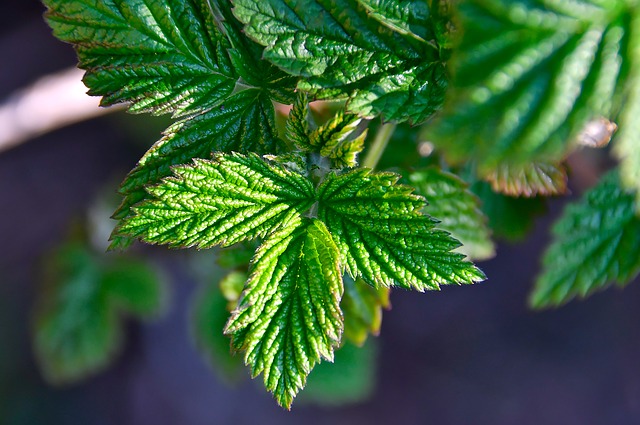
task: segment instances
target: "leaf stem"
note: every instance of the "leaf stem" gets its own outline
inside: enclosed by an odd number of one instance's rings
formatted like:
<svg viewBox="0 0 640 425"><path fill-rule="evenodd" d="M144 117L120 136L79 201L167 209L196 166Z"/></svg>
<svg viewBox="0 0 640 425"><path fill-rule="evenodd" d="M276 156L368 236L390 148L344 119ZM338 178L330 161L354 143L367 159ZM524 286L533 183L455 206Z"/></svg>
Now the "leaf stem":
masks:
<svg viewBox="0 0 640 425"><path fill-rule="evenodd" d="M396 129L397 125L393 123L388 123L382 125L378 130L374 140L361 164L364 167L372 169L376 167L386 148L391 137Z"/></svg>

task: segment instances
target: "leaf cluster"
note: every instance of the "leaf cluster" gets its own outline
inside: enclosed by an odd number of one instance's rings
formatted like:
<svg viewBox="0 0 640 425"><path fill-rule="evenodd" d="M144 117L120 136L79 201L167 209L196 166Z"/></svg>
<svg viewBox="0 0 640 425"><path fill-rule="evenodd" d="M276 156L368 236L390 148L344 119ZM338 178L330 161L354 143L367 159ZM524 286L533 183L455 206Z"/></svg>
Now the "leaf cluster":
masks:
<svg viewBox="0 0 640 425"><path fill-rule="evenodd" d="M234 349L244 352L244 361L283 407L289 407L316 364L332 358L345 339L360 345L380 327L381 309L387 306L390 286L423 291L454 283L474 283L485 277L464 255L483 260L495 254L491 234L512 239L525 235L535 215L544 209L543 196L558 196L568 192L567 156L585 146L602 147L612 141L621 167L592 191L578 207L569 208L553 232L555 237L532 299L534 306L557 305L576 295L584 296L614 280L624 285L638 273L637 193L640 188L637 116L640 111L640 5L637 0L428 0L118 0L46 0L47 18L57 37L74 45L90 94L100 96L104 106L125 102L133 113L171 114L175 121L125 178L120 190L124 200L113 216L119 222L112 235L112 248L125 248L135 239L171 247L204 249L244 244L252 247L243 257L227 256L233 267L249 262L248 268L227 277L219 292L208 291L195 316L205 351L219 352L219 346L205 334L212 309L230 306L231 314L224 327ZM401 174L360 168L359 155L373 168L391 138L394 149L410 151ZM312 109L315 100L341 101L338 113L318 123ZM276 111L291 110L283 126L277 124Z"/></svg>

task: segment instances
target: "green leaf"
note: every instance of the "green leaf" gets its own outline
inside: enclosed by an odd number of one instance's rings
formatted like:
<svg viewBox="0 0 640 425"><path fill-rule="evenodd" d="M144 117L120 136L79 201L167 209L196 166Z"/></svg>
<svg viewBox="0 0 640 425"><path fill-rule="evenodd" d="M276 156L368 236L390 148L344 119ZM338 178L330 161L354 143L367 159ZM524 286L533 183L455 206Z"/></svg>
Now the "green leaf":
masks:
<svg viewBox="0 0 640 425"><path fill-rule="evenodd" d="M580 203L568 206L562 217L553 228L554 241L544 255L542 275L537 279L535 288L530 301L534 307L539 308L563 304L575 297L584 297L614 282L620 286L624 286L636 277L640 270L640 219L635 215L634 202L634 193L624 190L621 186L617 172L613 172L602 178L597 186L588 192Z"/></svg>
<svg viewBox="0 0 640 425"><path fill-rule="evenodd" d="M131 112L173 113L178 116L204 111L232 93L237 77L225 54L229 44L218 32L207 2L199 0L162 0L147 2L141 0L105 1L70 0L45 0L47 21L58 38L74 45L78 55L80 68L87 70L84 81L90 89L89 94L103 96L102 105L106 106L124 102L129 103Z"/></svg>
<svg viewBox="0 0 640 425"><path fill-rule="evenodd" d="M160 313L166 302L166 287L156 272L145 263L127 258L116 258L110 262L103 272L101 284L109 297L109 302L123 311L134 314L138 317L150 317Z"/></svg>
<svg viewBox="0 0 640 425"><path fill-rule="evenodd" d="M293 105L292 109L286 122L286 130L287 138L299 149L303 151L311 151L313 146L310 146L311 124L309 112L308 96L303 92L299 92Z"/></svg>
<svg viewBox="0 0 640 425"><path fill-rule="evenodd" d="M309 137L309 144L317 150L321 155L330 159L334 168L353 167L357 165L357 155L362 151L367 134L366 129L357 136L353 137L354 133L357 133L360 124L362 120L355 115L349 114L339 111L331 120L311 133Z"/></svg>
<svg viewBox="0 0 640 425"><path fill-rule="evenodd" d="M481 181L474 184L470 189L481 199L481 208L483 212L489 219L489 228L493 231L493 235L514 242L522 239L526 236L533 226L535 218L545 213L547 209L545 201L543 197L525 198L515 198L494 192L489 184Z"/></svg>
<svg viewBox="0 0 640 425"><path fill-rule="evenodd" d="M343 328L343 317L339 305L343 290L339 261L339 252L324 224L320 221L298 218L268 238L258 250L252 264L251 275L237 309L233 313L224 332L232 336L234 348L245 351L245 363L251 367L252 376L263 374L266 388L273 393L279 404L289 408L296 394L305 384L307 376L316 363L323 359L332 361L334 348L340 344Z"/></svg>
<svg viewBox="0 0 640 425"><path fill-rule="evenodd" d="M390 307L389 299L390 289L385 287L375 288L367 284L361 279L352 280L349 276L345 276L343 280L344 288L344 293L341 304L341 308L344 314L344 335L345 339L358 346L362 346L366 341L369 334L378 336L382 320L382 309Z"/></svg>
<svg viewBox="0 0 640 425"><path fill-rule="evenodd" d="M452 61L453 87L451 99L431 137L445 149L451 161L477 160L482 174L490 172L501 163L519 166L530 161L558 161L578 143L577 137L587 122L600 117L610 119L625 108L629 77L634 78L638 68L631 69L630 46L636 45L632 38L639 11L636 0L567 1L526 0L464 0L458 5L463 37Z"/></svg>
<svg viewBox="0 0 640 425"><path fill-rule="evenodd" d="M495 256L495 248L490 236L490 232L487 226L487 218L481 211L479 198L468 189L468 185L455 175L441 170L435 167L431 167L411 173L409 180L416 188L417 193L425 197L428 204L424 212L441 221L435 227L450 232L453 237L459 240L463 245L457 250L473 259L482 260Z"/></svg>
<svg viewBox="0 0 640 425"><path fill-rule="evenodd" d="M520 166L511 166L507 164L498 165L494 171L483 178L491 183L492 189L496 192L511 196L521 196L525 197L546 196L565 194L567 191L567 181L568 179L565 167L561 164L538 162L533 162Z"/></svg>
<svg viewBox="0 0 640 425"><path fill-rule="evenodd" d="M391 29L404 35L410 35L421 41L429 40L432 34L428 27L429 9L425 0L406 0L399 2L396 0L357 0L368 12L370 16Z"/></svg>
<svg viewBox="0 0 640 425"><path fill-rule="evenodd" d="M625 186L634 190L638 193L636 207L640 211L640 123L637 118L640 114L640 61L640 13L636 12L631 19L629 32L628 59L628 66L630 75L627 85L627 91L626 106L619 118L620 130L615 139L614 152L621 162L620 171L621 180Z"/></svg>
<svg viewBox="0 0 640 425"><path fill-rule="evenodd" d="M50 383L59 385L77 382L106 368L122 347L122 327L120 313L129 313L143 318L158 313L164 302L164 287L159 284L157 274L146 265L129 260L118 259L114 262L105 261L95 256L79 243L67 243L51 257L45 270L45 285L38 301L35 315L33 341L36 358L44 376Z"/></svg>
<svg viewBox="0 0 640 425"><path fill-rule="evenodd" d="M440 61L437 48L423 40L430 40L433 36L423 26L420 30L416 25L426 13L424 2L405 2L401 8L394 7L388 2L359 2L355 0L307 0L294 2L290 0L267 0L258 2L251 0L235 0L234 14L246 25L245 32L265 47L264 57L291 74L303 77L298 87L312 93L318 98L349 97L349 111L368 118L381 114L386 120L422 122L441 106L446 83L444 66ZM418 34L408 31L415 28ZM375 14L370 13L375 7Z"/></svg>
<svg viewBox="0 0 640 425"><path fill-rule="evenodd" d="M420 212L426 204L423 197L412 194L412 188L396 184L399 176L392 173L371 173L363 168L341 175L329 174L318 190L319 202L318 217L324 221L340 249L343 265L351 277L361 277L370 285L387 287L397 285L422 291L429 289L439 289L439 285L455 283L473 283L484 279L484 274L471 263L464 261L464 256L450 251L459 247L460 243L445 232L434 228L436 221Z"/></svg>
<svg viewBox="0 0 640 425"><path fill-rule="evenodd" d="M131 215L131 207L150 197L144 187L159 183L161 179L171 175L171 167L189 162L194 158L210 158L215 151L265 152L275 152L277 143L277 131L275 127L273 105L264 92L257 89L248 89L231 96L221 105L205 113L176 123L167 129L164 137L147 152L123 182L120 191L125 197L121 205L114 215L114 219L123 220ZM119 235L117 229L112 236L117 245Z"/></svg>
<svg viewBox="0 0 640 425"><path fill-rule="evenodd" d="M270 63L262 59L263 48L259 45L246 37L243 32L241 23L235 18L231 12L233 6L230 0L209 0L221 25L222 30L229 40L232 47L228 52L233 67L240 77L242 84L265 89L273 100L286 104L292 104L295 98L294 91L298 78L284 72Z"/></svg>
<svg viewBox="0 0 640 425"><path fill-rule="evenodd" d="M240 378L243 365L240 357L231 355L230 340L223 333L228 316L229 293L225 294L221 287L223 282L235 285L239 283L243 286L247 278L247 274L240 272L232 272L219 283L213 280L203 284L193 301L191 320L191 327L196 346L203 357L222 377L230 381L235 381Z"/></svg>
<svg viewBox="0 0 640 425"><path fill-rule="evenodd" d="M143 202L134 208L135 215L125 219L118 232L128 236L139 238L149 243L169 245L175 247L190 247L207 248L217 245L227 246L246 240L264 237L283 222L297 216L309 208L314 198L314 188L307 178L278 166L269 164L256 155L216 154L213 160L195 160L194 165L175 167L173 171L175 177L164 179L160 184L148 189L153 199Z"/></svg>
<svg viewBox="0 0 640 425"><path fill-rule="evenodd" d="M300 402L331 407L343 406L364 401L370 397L375 389L376 373L377 367L376 363L377 351L377 345L373 341L369 341L365 346L358 347L348 343L336 351L334 363L325 362L318 365L311 373L304 391L300 395Z"/></svg>

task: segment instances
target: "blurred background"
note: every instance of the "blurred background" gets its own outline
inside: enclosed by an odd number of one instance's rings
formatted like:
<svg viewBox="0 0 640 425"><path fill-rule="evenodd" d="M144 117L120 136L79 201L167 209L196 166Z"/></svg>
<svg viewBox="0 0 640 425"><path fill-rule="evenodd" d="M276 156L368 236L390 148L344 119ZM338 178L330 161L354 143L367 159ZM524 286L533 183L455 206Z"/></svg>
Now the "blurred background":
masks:
<svg viewBox="0 0 640 425"><path fill-rule="evenodd" d="M0 425L46 425L295 424L520 424L639 424L640 416L640 286L636 281L623 290L613 288L553 311L532 312L525 305L549 237L549 227L567 201L576 198L591 182L588 173L574 173L571 197L549 201L547 213L536 219L524 240L498 243L497 258L479 264L490 280L472 287L449 287L437 293L422 294L396 290L391 295L392 308L384 313L380 338L371 338L363 352L347 349L336 362L338 373L322 368L288 413L277 406L268 393L215 344L196 344L199 317L206 317L207 305L226 301L212 289L227 272L216 265L215 255L137 246L126 257L103 253L112 223L108 218L118 202L117 185L166 126L167 119L127 115L121 111L101 115L93 98L73 100L72 91L55 92L63 81L79 82L80 74L72 70L76 58L71 47L56 40L42 19L43 6L35 0L5 0L0 18L0 219ZM77 336L78 349L57 358L46 357L47 349L55 349L57 331ZM64 373L65 361L74 361L93 371L72 379ZM57 115L77 117L81 122L48 131ZM118 277L137 275L137 292L117 287ZM49 298L57 291L66 291L69 309L52 306ZM50 101L32 101L25 89L34 84ZM101 319L86 328L86 314L98 311ZM98 356L83 338L101 346L107 357ZM96 281L111 288L109 293L95 292Z"/></svg>

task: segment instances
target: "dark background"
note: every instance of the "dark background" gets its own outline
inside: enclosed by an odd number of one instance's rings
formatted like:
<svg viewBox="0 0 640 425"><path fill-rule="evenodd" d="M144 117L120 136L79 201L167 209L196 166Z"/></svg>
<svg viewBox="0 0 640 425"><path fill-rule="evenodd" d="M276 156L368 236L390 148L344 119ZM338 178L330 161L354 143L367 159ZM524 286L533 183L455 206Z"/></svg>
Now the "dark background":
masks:
<svg viewBox="0 0 640 425"><path fill-rule="evenodd" d="M610 289L583 301L575 301L556 311L530 312L525 302L536 275L550 225L566 200L552 200L549 214L538 220L527 241L519 244L499 244L497 258L480 264L490 281L471 287L451 287L437 293L418 294L397 290L392 295L393 309L385 313L379 345L377 388L369 401L336 409L295 403L291 413L281 410L256 380L229 387L212 372L193 347L188 324L188 310L196 284L184 270L185 254L155 248L148 253L170 277L173 296L166 315L152 323L128 323L125 351L108 371L68 389L53 389L42 380L35 365L29 338L30 318L38 286L42 257L67 234L70 223L82 214L102 189L115 191L118 182L135 163L147 145L160 136L156 129L142 143L133 139L124 118L114 115L58 130L0 154L0 423L15 425L50 425L289 424L502 424L624 425L640 423L640 286L636 282L624 290ZM53 38L41 17L43 6L32 0L5 0L0 15L0 103L17 89L46 74L69 67L76 62L72 49Z"/></svg>

